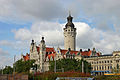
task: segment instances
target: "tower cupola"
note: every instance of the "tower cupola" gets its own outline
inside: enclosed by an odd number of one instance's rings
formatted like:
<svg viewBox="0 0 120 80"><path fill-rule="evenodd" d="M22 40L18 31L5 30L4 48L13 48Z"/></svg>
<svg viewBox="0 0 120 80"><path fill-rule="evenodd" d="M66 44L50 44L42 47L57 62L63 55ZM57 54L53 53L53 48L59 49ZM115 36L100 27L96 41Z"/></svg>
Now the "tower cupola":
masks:
<svg viewBox="0 0 120 80"><path fill-rule="evenodd" d="M43 36L41 42L41 43L45 43L44 38Z"/></svg>
<svg viewBox="0 0 120 80"><path fill-rule="evenodd" d="M32 42L31 45L34 45L34 40L32 38Z"/></svg>
<svg viewBox="0 0 120 80"><path fill-rule="evenodd" d="M67 24L64 26L67 28L69 26L73 28L74 28L74 24L72 22L73 17L71 15L69 11L69 16L67 18Z"/></svg>

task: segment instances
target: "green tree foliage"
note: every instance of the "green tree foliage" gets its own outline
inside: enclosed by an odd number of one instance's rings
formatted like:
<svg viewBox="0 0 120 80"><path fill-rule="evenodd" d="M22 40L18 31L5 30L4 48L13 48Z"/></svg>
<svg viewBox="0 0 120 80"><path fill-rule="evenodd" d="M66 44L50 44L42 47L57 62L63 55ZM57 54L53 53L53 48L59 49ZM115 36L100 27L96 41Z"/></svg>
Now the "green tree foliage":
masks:
<svg viewBox="0 0 120 80"><path fill-rule="evenodd" d="M3 74L12 74L13 72L13 68L10 66L4 66L6 67L2 70L1 68L0 73L1 75L2 73L3 70Z"/></svg>
<svg viewBox="0 0 120 80"><path fill-rule="evenodd" d="M82 60L84 64L84 72L87 73L91 71L91 65L86 61L82 59L81 60L71 59L60 59L62 60L57 60L56 63L56 68L58 73L60 71L61 73L63 67L64 69L64 71L72 71L70 70L78 71L82 72ZM50 67L50 71L54 71L54 69L55 61L52 61L51 60L50 65L49 69Z"/></svg>
<svg viewBox="0 0 120 80"><path fill-rule="evenodd" d="M15 72L22 73L20 72L25 72L29 73L30 68L34 67L33 66L34 61L35 62L34 60L22 61L22 59L17 61L14 63Z"/></svg>

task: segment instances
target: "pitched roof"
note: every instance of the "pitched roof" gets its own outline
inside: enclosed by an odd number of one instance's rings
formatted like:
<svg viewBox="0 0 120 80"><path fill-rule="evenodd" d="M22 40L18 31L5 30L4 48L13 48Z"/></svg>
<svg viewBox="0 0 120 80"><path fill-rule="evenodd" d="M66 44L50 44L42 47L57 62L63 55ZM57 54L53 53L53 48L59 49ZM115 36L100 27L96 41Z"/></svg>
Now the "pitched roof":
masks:
<svg viewBox="0 0 120 80"><path fill-rule="evenodd" d="M81 54L83 56L90 56L92 53L91 49L90 51L82 51Z"/></svg>
<svg viewBox="0 0 120 80"><path fill-rule="evenodd" d="M50 53L51 51L51 54L46 54L46 59L48 56L49 62L52 57L53 61L56 53L54 49L55 48L46 47L46 52Z"/></svg>
<svg viewBox="0 0 120 80"><path fill-rule="evenodd" d="M46 52L51 52L55 53L55 52L54 48L46 47Z"/></svg>
<svg viewBox="0 0 120 80"><path fill-rule="evenodd" d="M70 54L73 54L78 55L76 54L80 51L70 51Z"/></svg>
<svg viewBox="0 0 120 80"><path fill-rule="evenodd" d="M65 55L69 50L61 49L60 48L61 54ZM76 56L79 51L72 51L74 50L70 51L70 54L75 54Z"/></svg>
<svg viewBox="0 0 120 80"><path fill-rule="evenodd" d="M98 57L99 55L100 57L100 53L96 53Z"/></svg>
<svg viewBox="0 0 120 80"><path fill-rule="evenodd" d="M55 54L55 52L54 48L46 47L46 52L54 52ZM36 46L37 50L38 53L40 51L40 47L38 46Z"/></svg>
<svg viewBox="0 0 120 80"><path fill-rule="evenodd" d="M54 61L55 54L49 54L48 57L49 61L50 60L51 56Z"/></svg>
<svg viewBox="0 0 120 80"><path fill-rule="evenodd" d="M61 54L65 55L66 54L68 50L60 49L61 53Z"/></svg>
<svg viewBox="0 0 120 80"><path fill-rule="evenodd" d="M24 54L23 57L24 61L26 61L30 59L30 54L27 53L24 57Z"/></svg>
<svg viewBox="0 0 120 80"><path fill-rule="evenodd" d="M77 54L80 53L81 53L82 56L90 56L92 53L91 49L90 51L85 51L79 52L81 51L75 51L71 50L70 53L71 54L79 55ZM70 50L61 49L60 50L63 55L68 54L66 53ZM98 55L98 54L97 53L97 55Z"/></svg>

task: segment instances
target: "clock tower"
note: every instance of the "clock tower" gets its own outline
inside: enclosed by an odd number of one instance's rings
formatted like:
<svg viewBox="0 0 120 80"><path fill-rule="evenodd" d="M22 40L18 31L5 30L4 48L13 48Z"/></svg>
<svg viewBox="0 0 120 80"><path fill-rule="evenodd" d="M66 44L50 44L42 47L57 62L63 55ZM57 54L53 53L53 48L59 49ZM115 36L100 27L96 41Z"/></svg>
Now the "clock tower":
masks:
<svg viewBox="0 0 120 80"><path fill-rule="evenodd" d="M64 33L64 48L66 49L70 48L72 50L76 50L76 29L73 23L72 22L73 17L72 17L70 13L69 12L69 16L67 18L67 24L66 24L64 29L63 27Z"/></svg>

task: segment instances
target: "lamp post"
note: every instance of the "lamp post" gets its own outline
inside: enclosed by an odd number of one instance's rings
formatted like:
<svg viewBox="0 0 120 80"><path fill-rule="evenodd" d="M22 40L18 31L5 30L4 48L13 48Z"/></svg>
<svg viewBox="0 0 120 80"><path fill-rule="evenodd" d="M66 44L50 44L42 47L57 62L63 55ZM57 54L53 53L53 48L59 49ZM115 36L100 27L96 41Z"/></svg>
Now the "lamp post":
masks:
<svg viewBox="0 0 120 80"><path fill-rule="evenodd" d="M14 80L15 80L15 63L16 55L14 55L14 60L13 71L13 76Z"/></svg>
<svg viewBox="0 0 120 80"><path fill-rule="evenodd" d="M3 74L3 65L2 67L2 76Z"/></svg>
<svg viewBox="0 0 120 80"><path fill-rule="evenodd" d="M33 63L33 80L34 80L35 68L35 63Z"/></svg>
<svg viewBox="0 0 120 80"><path fill-rule="evenodd" d="M54 71L56 74L56 57L55 55L55 60Z"/></svg>
<svg viewBox="0 0 120 80"><path fill-rule="evenodd" d="M62 72L64 73L64 68L62 68Z"/></svg>
<svg viewBox="0 0 120 80"><path fill-rule="evenodd" d="M84 63L82 59L82 73L84 73Z"/></svg>

